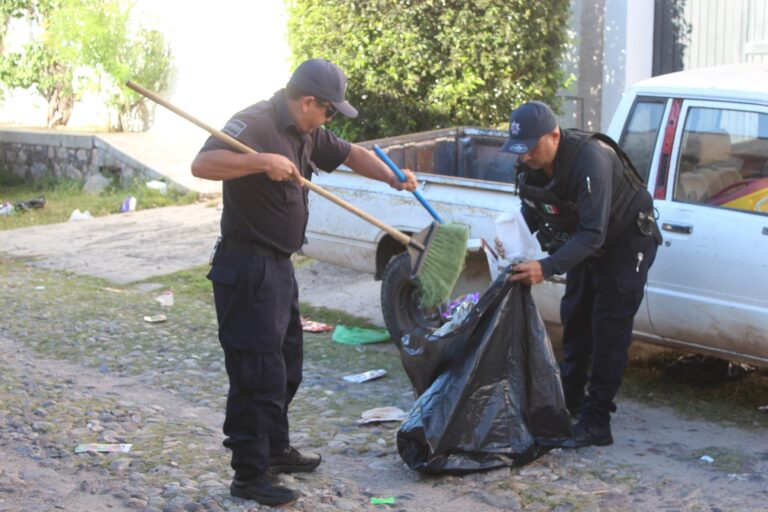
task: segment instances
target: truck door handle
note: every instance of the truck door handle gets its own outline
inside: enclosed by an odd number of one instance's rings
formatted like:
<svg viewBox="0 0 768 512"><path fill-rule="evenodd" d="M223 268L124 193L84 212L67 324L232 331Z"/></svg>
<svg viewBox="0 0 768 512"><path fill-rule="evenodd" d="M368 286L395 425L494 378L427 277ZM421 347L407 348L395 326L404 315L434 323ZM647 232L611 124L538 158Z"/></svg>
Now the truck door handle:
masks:
<svg viewBox="0 0 768 512"><path fill-rule="evenodd" d="M693 226L691 225L678 224L666 223L662 223L662 229L669 232L685 234L691 234L693 230Z"/></svg>
<svg viewBox="0 0 768 512"><path fill-rule="evenodd" d="M768 227L763 227L762 232L763 235L767 235L768 237Z"/></svg>

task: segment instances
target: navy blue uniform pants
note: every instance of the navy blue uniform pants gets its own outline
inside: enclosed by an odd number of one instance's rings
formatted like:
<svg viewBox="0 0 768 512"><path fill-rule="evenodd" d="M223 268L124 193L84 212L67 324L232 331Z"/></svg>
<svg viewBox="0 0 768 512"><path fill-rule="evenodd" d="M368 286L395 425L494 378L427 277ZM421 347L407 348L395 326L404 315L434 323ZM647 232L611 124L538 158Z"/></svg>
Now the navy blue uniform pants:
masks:
<svg viewBox="0 0 768 512"><path fill-rule="evenodd" d="M288 407L302 380L303 341L298 302L298 290L291 261L287 258L230 252L218 250L208 277L212 281L219 328L219 339L224 351L229 386L223 430L226 437L224 445L232 451L231 464L238 479L247 480L260 475L269 467L269 456L282 452L289 446Z"/></svg>
<svg viewBox="0 0 768 512"><path fill-rule="evenodd" d="M606 425L610 422L610 413L616 410L614 399L619 389L628 358L628 349L632 338L633 320L642 302L648 270L655 258L657 246L654 237L641 235L634 227L619 236L602 256L589 258L567 273L566 290L561 302L561 319L563 323L563 359L561 365L561 376L566 402L570 408L582 405L581 413L599 424Z"/></svg>

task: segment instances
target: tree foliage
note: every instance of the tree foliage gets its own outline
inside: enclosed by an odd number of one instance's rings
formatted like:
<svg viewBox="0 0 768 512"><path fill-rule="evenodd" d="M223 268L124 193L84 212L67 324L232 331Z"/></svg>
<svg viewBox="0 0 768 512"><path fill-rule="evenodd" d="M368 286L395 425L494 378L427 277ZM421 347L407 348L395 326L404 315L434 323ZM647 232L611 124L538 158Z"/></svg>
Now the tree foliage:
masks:
<svg viewBox="0 0 768 512"><path fill-rule="evenodd" d="M4 0L0 2L0 85L5 81L6 76L3 72L3 64L2 57L5 52L5 40L9 25L12 19L17 18L23 18L28 12L30 8L32 0ZM0 86L0 100L3 99L5 91Z"/></svg>
<svg viewBox="0 0 768 512"><path fill-rule="evenodd" d="M336 130L349 138L358 140L461 124L503 127L512 107L525 100L538 99L557 104L555 94L565 83L560 63L565 48L569 0L355 0L288 0L289 17L288 34L295 66L311 57L326 57L338 64L349 77L348 99L360 110L360 118L350 122L340 119Z"/></svg>
<svg viewBox="0 0 768 512"><path fill-rule="evenodd" d="M100 93L115 113L114 125L118 130L129 124L133 128L146 128L150 119L143 101L121 84L130 77L142 80L143 85L161 91L168 86L171 70L171 54L163 37L159 32L140 27L134 31L129 30L130 9L125 0L12 0L8 8L0 13L6 23L12 17L23 17L37 27L36 35L18 52L3 54L0 63L0 76L7 87L32 88L48 102L48 126L66 125L76 102L86 90L94 90Z"/></svg>
<svg viewBox="0 0 768 512"><path fill-rule="evenodd" d="M166 90L170 83L173 69L170 65L172 55L163 35L158 30L142 28L135 34L131 35L120 49L116 66L109 73L114 79L108 92L106 101L116 114L111 126L118 131L139 131L147 129L151 125L154 118L154 104L139 94L122 86L129 79L151 90L162 92Z"/></svg>

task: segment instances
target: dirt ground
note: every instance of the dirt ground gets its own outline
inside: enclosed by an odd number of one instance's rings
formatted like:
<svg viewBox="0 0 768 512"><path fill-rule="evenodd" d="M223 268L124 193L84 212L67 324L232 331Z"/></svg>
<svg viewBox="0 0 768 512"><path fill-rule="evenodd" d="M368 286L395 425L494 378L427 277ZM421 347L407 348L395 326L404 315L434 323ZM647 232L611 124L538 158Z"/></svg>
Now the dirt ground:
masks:
<svg viewBox="0 0 768 512"><path fill-rule="evenodd" d="M674 411L623 400L613 420L614 446L554 451L526 466L457 477L423 477L404 466L392 444L395 426L383 426L365 432L351 425L354 417L343 408L357 397L328 383L322 362L308 360L307 395L298 395L297 402L314 402L316 416L336 425L332 435L319 435L320 444L310 442L316 428L311 419L297 421L295 440L324 454L324 462L314 475L282 478L302 491L303 497L286 510L475 510L768 510L768 433L730 424L680 418ZM3 354L0 411L0 510L268 510L245 501L229 499L226 489L228 475L203 470L211 464L226 468L226 452L220 447L222 415L220 386L204 393L162 384L156 372L121 373L32 350L26 338L36 336L30 329L16 330L0 327L0 350ZM89 221L0 232L0 251L13 256L34 256L36 267L70 270L76 276L93 276L124 284L205 263L218 230L219 211L215 207L194 205L138 212ZM90 425L117 432L126 431L150 437L157 422L167 426L165 449L173 450L168 432L193 432L196 445L189 450L211 458L191 473L197 459L153 465L141 462L141 453L123 464L117 457L106 467L79 463L70 455L57 450L56 411L88 415ZM314 305L342 309L380 324L377 283L369 276L318 261L297 271L302 299ZM404 405L411 401L406 384L393 380L400 388L387 390ZM205 375L203 366L179 356L194 379ZM4 270L5 293L11 293L22 279ZM396 505L370 505L370 496L395 496ZM324 416L319 404L328 398L342 409ZM209 354L188 346L189 357L205 361ZM153 480L159 472L168 477L160 487ZM28 313L44 323L49 312ZM13 322L13 318L3 315L2 322ZM377 349L391 354L392 346Z"/></svg>
<svg viewBox="0 0 768 512"><path fill-rule="evenodd" d="M90 221L71 222L0 232L0 251L15 256L36 258L35 264L44 268L64 269L77 274L106 279L114 283L125 284L175 272L208 262L213 246L218 235L221 211L215 201L184 206L144 210L98 218ZM301 300L320 306L342 310L383 326L379 302L379 285L372 276L334 265L317 265L298 270Z"/></svg>

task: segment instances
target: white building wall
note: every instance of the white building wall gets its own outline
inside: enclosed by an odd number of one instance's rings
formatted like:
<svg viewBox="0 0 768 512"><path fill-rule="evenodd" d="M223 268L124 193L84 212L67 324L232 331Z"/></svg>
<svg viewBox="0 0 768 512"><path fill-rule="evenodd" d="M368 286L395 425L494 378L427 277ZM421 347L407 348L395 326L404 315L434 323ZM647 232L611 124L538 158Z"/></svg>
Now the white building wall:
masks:
<svg viewBox="0 0 768 512"><path fill-rule="evenodd" d="M606 130L624 91L635 82L651 76L653 59L654 0L606 0L605 7L604 41L603 48L603 76L601 122L600 131Z"/></svg>
<svg viewBox="0 0 768 512"><path fill-rule="evenodd" d="M743 62L768 62L768 0L697 0L685 2L685 17L690 26L691 31L687 41L684 59L684 69L692 69Z"/></svg>

